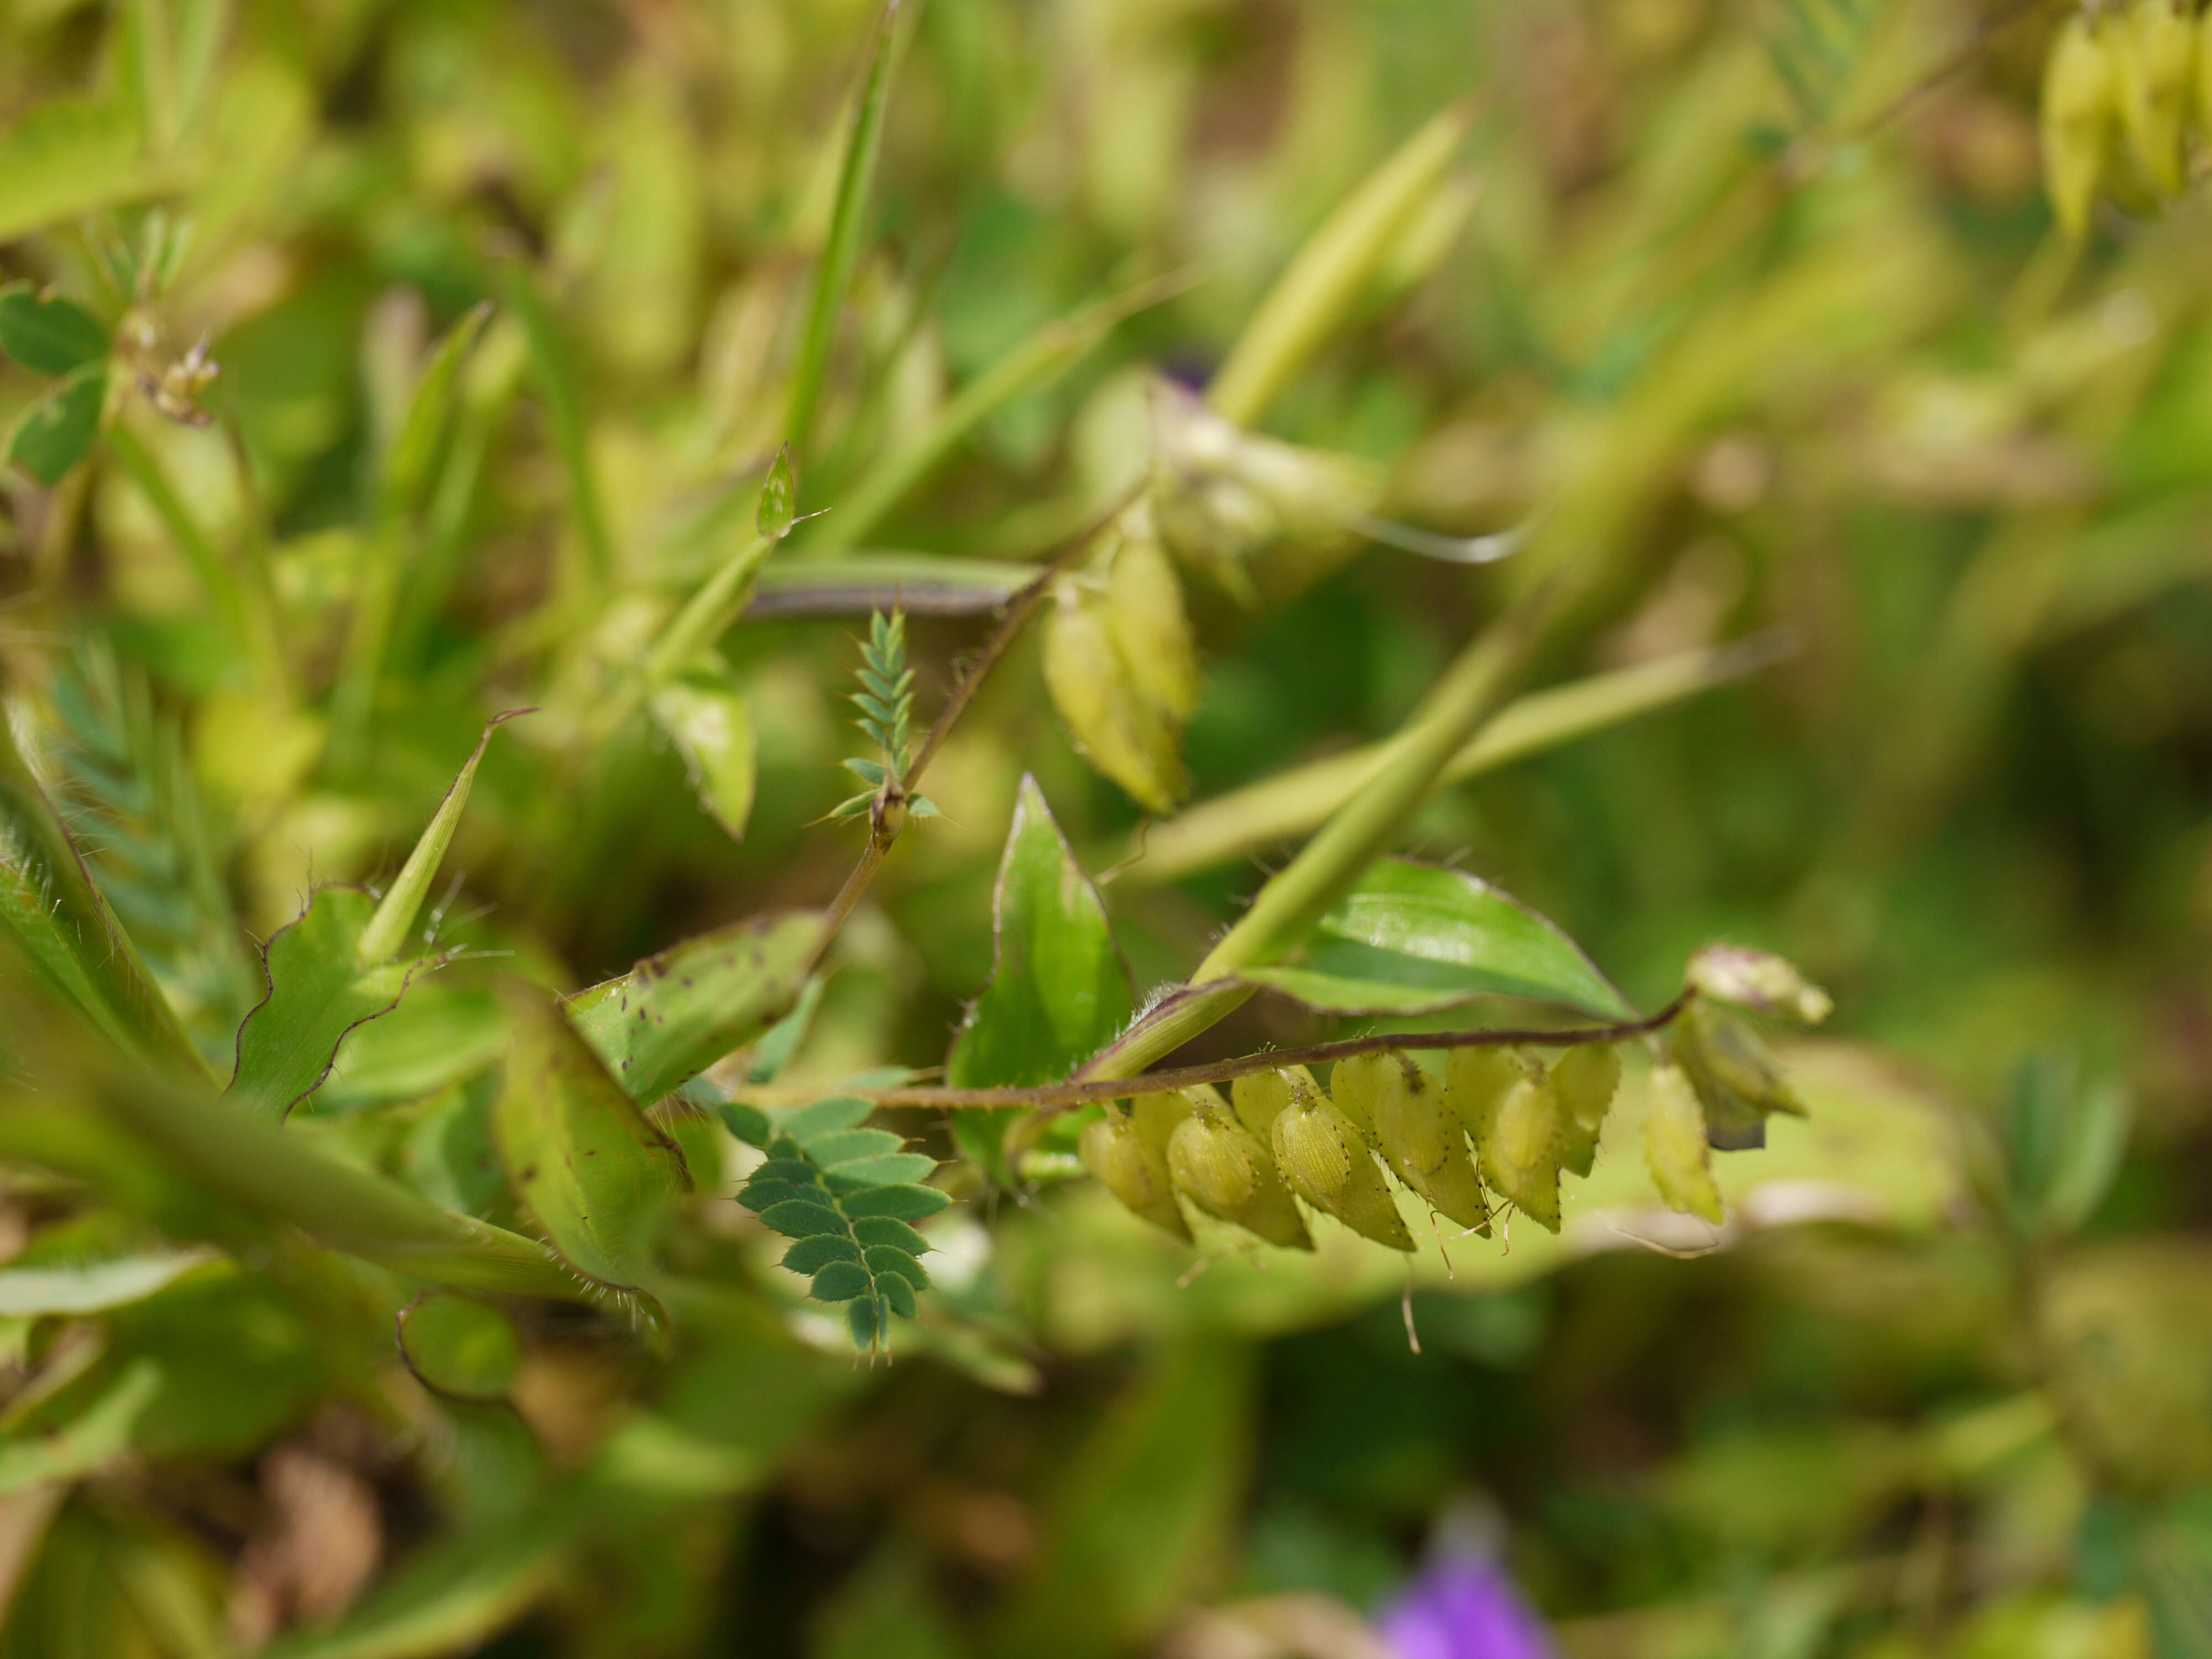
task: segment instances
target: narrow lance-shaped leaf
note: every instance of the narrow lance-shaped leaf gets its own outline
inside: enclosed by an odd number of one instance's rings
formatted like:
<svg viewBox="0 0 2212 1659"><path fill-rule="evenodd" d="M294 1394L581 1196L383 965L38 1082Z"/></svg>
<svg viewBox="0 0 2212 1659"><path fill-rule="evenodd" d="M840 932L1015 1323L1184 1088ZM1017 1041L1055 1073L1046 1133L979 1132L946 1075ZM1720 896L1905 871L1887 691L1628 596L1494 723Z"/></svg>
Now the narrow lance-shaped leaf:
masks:
<svg viewBox="0 0 2212 1659"><path fill-rule="evenodd" d="M816 912L792 912L756 918L689 940L638 964L628 974L580 992L568 1002L568 1018L629 1097L640 1103L650 1103L757 1037L790 1008L799 996L820 933L822 917Z"/></svg>
<svg viewBox="0 0 2212 1659"><path fill-rule="evenodd" d="M1483 996L1507 996L1564 1005L1608 1020L1633 1018L1634 1011L1568 937L1552 922L1479 878L1442 867L1389 859L1371 866L1346 896L1325 913L1287 961L1243 969L1241 977L1328 1012L1410 1014L1453 1007Z"/></svg>
<svg viewBox="0 0 2212 1659"><path fill-rule="evenodd" d="M1056 825L1035 779L1024 778L998 875L994 900L994 959L991 979L968 1013L947 1058L947 1081L954 1087L1032 1085L1061 1079L1111 1041L1133 1012L1130 976L1114 940L1104 906ZM963 1148L1004 1181L1012 1172L1000 1166L1009 1113L973 1110L956 1114L955 1129Z"/></svg>
<svg viewBox="0 0 2212 1659"><path fill-rule="evenodd" d="M474 307L452 327L433 351L417 380L383 467L383 488L386 512L408 511L428 485L457 399L460 373L493 313L487 301Z"/></svg>
<svg viewBox="0 0 2212 1659"><path fill-rule="evenodd" d="M208 1070L146 968L137 950L94 885L79 850L19 749L11 720L0 713L0 923L46 981L124 1050L204 1077Z"/></svg>
<svg viewBox="0 0 2212 1659"><path fill-rule="evenodd" d="M103 360L110 349L110 337L105 325L74 301L60 295L39 295L26 283L0 289L0 349L22 365L42 374L64 375Z"/></svg>
<svg viewBox="0 0 2212 1659"><path fill-rule="evenodd" d="M510 274L507 292L513 313L521 325L558 453L569 480L572 507L591 576L603 581L613 570L614 550L588 453L582 398L574 366L556 321L529 271L518 266Z"/></svg>
<svg viewBox="0 0 2212 1659"><path fill-rule="evenodd" d="M399 953L458 827L477 769L494 731L507 721L531 710L520 709L502 713L486 723L477 744L362 935L358 945L358 960L364 969L386 962Z"/></svg>
<svg viewBox="0 0 2212 1659"><path fill-rule="evenodd" d="M647 1291L660 1276L653 1255L653 1243L669 1204L690 1184L677 1145L648 1122L546 993L518 981L502 993L512 1037L505 1078L492 1112L494 1139L513 1188L564 1261L587 1278L605 1285Z"/></svg>

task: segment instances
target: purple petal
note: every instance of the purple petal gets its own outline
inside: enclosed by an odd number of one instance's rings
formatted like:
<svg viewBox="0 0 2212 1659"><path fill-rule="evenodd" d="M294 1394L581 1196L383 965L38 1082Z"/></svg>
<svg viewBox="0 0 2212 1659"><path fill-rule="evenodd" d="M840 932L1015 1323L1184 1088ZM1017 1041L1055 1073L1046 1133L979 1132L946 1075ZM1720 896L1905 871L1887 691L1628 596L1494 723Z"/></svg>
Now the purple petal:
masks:
<svg viewBox="0 0 2212 1659"><path fill-rule="evenodd" d="M1443 1559L1431 1565L1378 1620L1379 1632L1401 1659L1555 1659L1555 1651L1541 1625L1501 1571L1487 1562L1462 1556Z"/></svg>

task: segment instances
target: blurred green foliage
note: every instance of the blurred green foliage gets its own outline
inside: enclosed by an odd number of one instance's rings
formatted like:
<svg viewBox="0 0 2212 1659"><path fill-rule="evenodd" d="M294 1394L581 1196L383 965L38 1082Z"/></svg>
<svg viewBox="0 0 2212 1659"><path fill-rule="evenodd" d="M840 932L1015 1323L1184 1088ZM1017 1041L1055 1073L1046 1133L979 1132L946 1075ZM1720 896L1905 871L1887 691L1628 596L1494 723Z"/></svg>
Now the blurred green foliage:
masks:
<svg viewBox="0 0 2212 1659"><path fill-rule="evenodd" d="M2203 191L2060 234L2039 188L2036 89L2064 7L1968 0L15 0L0 13L0 654L9 688L9 914L65 916L80 954L40 966L117 1046L257 1091L282 1132L140 1087L11 976L0 1131L0 1656L974 1656L1358 1654L1324 1597L1368 1612L1443 1537L1489 1536L1575 1656L2166 1659L2212 1650L2212 331ZM1237 792L1397 728L1465 641L1568 568L1572 587L1528 676L1597 710L1435 791L1395 845L1474 869L1554 918L1644 1008L1717 937L1783 951L1837 993L1832 1033L1783 1048L1812 1115L1718 1163L1724 1231L1665 1212L1634 1164L1635 1090L1559 1234L1426 1242L1413 1273L1334 1231L1313 1260L1193 1255L1077 1182L1000 1189L961 1163L916 1212L932 1291L882 1357L858 1360L744 1206L743 1090L940 1064L969 1000L1013 998L993 899L1017 812L1050 803L1024 879L1088 919L1091 873L1137 990L1180 981L1352 779ZM828 903L857 856L844 704L872 607L900 598L925 722L1006 594L1145 474L1149 370L1204 383L1316 226L1425 120L1471 98L1473 134L1260 422L1272 437L1363 462L1392 525L1452 541L1536 526L1522 553L1480 571L1351 538L1188 592L1206 676L1182 753L1210 819L1146 827L1052 718L1035 629L1013 643L931 769L935 817L898 842L793 1017L657 1113L605 1085L630 1061L663 1085L754 1036L814 967L793 911ZM258 1017L323 1042L258 1072L237 1029L265 991L259 948L315 895L320 978ZM535 1092L499 1076L505 975L576 991L582 1039L539 1002ZM1340 1036L1347 1024L1260 999L1202 1037L1200 1060ZM653 1261L596 1151L696 1192ZM855 1133L987 1161L1005 1148L902 1109ZM807 1142L840 1226L915 1170L854 1180ZM1666 660L1674 680L1614 704L1598 676ZM540 1238L605 1285L583 1300ZM758 499L787 440L798 482Z"/></svg>

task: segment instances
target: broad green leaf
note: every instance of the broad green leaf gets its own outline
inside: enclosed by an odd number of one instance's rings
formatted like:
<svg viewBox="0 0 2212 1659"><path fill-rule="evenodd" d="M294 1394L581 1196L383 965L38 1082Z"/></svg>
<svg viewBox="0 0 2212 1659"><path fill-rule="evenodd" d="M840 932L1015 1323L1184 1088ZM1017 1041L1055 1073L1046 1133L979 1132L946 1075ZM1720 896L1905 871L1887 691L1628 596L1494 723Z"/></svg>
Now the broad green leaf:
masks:
<svg viewBox="0 0 2212 1659"><path fill-rule="evenodd" d="M389 961L400 953L457 829L470 794L474 777L494 732L505 722L531 710L507 710L486 722L477 744L436 811L360 937L357 948L360 966L368 969Z"/></svg>
<svg viewBox="0 0 2212 1659"><path fill-rule="evenodd" d="M492 1109L493 1137L514 1191L562 1259L578 1272L601 1284L641 1290L659 1278L652 1246L667 1208L689 1183L676 1144L649 1123L553 1000L534 988L516 981L504 994L512 1043L501 1090Z"/></svg>
<svg viewBox="0 0 2212 1659"><path fill-rule="evenodd" d="M649 1104L757 1036L790 1009L799 995L820 936L821 917L815 912L789 912L756 918L694 939L639 963L628 974L584 990L567 1003L569 1019L635 1101Z"/></svg>
<svg viewBox="0 0 2212 1659"><path fill-rule="evenodd" d="M0 289L0 349L20 363L42 374L64 375L105 360L110 348L109 332L99 320L72 301L58 295L40 296L26 283Z"/></svg>
<svg viewBox="0 0 2212 1659"><path fill-rule="evenodd" d="M353 1030L342 1045L331 1075L316 1093L325 1108L420 1101L482 1073L496 1060L505 1046L505 1030L495 994L487 988L453 987L440 978L416 977L397 1010Z"/></svg>
<svg viewBox="0 0 2212 1659"><path fill-rule="evenodd" d="M1291 957L1281 964L1246 969L1241 976L1324 1012L1409 1014L1446 1009L1486 996L1504 996L1563 1005L1607 1020L1634 1018L1635 1012L1558 927L1489 884L1460 871L1388 859L1371 866L1346 897L1326 913Z"/></svg>
<svg viewBox="0 0 2212 1659"><path fill-rule="evenodd" d="M79 1316L106 1311L139 1302L168 1287L180 1278L216 1259L210 1251L194 1249L162 1251L72 1265L48 1264L0 1268L0 1317L31 1317L57 1315Z"/></svg>
<svg viewBox="0 0 2212 1659"><path fill-rule="evenodd" d="M756 737L746 698L726 666L709 653L691 667L655 687L648 703L655 721L680 752L702 807L735 839L742 839L753 802L756 776Z"/></svg>
<svg viewBox="0 0 2212 1659"><path fill-rule="evenodd" d="M955 1087L1022 1086L1058 1081L1109 1043L1130 1019L1134 1005L1129 974L1115 943L1103 902L1061 835L1034 779L1024 778L1001 860L994 897L994 959L992 976L951 1046L946 1081ZM1013 1173L1003 1167L1003 1142L1012 1113L963 1110L955 1115L956 1133L963 1148L1004 1182Z"/></svg>
<svg viewBox="0 0 2212 1659"><path fill-rule="evenodd" d="M10 440L9 459L49 488L56 484L87 455L97 434L107 385L106 365L96 363L76 371L25 414Z"/></svg>
<svg viewBox="0 0 2212 1659"><path fill-rule="evenodd" d="M134 1429L162 1389L161 1371L152 1360L141 1358L123 1370L99 1397L72 1420L41 1435L18 1439L0 1448L0 1497L56 1480L72 1480L113 1462L131 1449Z"/></svg>
<svg viewBox="0 0 2212 1659"><path fill-rule="evenodd" d="M165 185L166 173L143 156L137 113L118 100L70 100L51 101L26 116L0 139L0 241L12 240L58 222L73 219L152 193Z"/></svg>
<svg viewBox="0 0 2212 1659"><path fill-rule="evenodd" d="M104 1036L124 1050L194 1075L207 1076L207 1068L130 939L93 883L81 853L18 746L11 722L0 712L0 931L11 937L43 981L91 1020Z"/></svg>
<svg viewBox="0 0 2212 1659"><path fill-rule="evenodd" d="M314 895L301 918L273 933L264 952L269 993L240 1026L237 1061L226 1100L268 1121L281 1121L319 1087L331 1069L338 1048L349 1031L396 1008L418 963L386 963L363 969L360 944L378 908L378 900L358 888L329 887Z"/></svg>
<svg viewBox="0 0 2212 1659"><path fill-rule="evenodd" d="M496 1308L477 1299L446 1292L433 1292L422 1297L402 1310L397 1320L398 1340L407 1365L422 1382L441 1394L464 1399L492 1400L505 1397L519 1373L523 1345L511 1322Z"/></svg>

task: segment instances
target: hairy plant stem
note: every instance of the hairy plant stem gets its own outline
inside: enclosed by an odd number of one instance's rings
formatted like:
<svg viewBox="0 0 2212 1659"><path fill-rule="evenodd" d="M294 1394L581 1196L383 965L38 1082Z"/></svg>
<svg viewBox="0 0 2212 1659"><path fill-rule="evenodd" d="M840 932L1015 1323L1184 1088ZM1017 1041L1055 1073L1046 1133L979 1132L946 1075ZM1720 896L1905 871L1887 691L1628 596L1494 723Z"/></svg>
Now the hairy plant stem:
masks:
<svg viewBox="0 0 2212 1659"><path fill-rule="evenodd" d="M1665 1007L1645 1018L1600 1026L1379 1034L1145 1073L1139 1077L1095 1078L1030 1087L976 1088L919 1086L837 1090L836 1093L890 1107L1008 1109L1040 1107L1060 1109L1131 1096L1232 1081L1237 1078L1296 1065L1327 1063L1369 1054L1493 1046L1568 1047L1629 1041L1659 1031L1678 1018L1695 994L1686 988ZM806 1104L826 1092L818 1085L761 1085L740 1090L741 1097L757 1104Z"/></svg>

